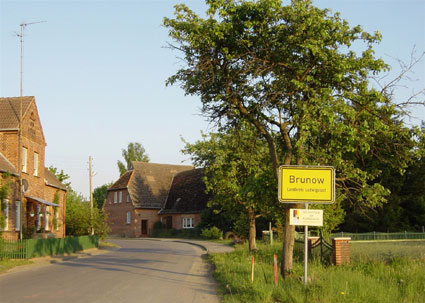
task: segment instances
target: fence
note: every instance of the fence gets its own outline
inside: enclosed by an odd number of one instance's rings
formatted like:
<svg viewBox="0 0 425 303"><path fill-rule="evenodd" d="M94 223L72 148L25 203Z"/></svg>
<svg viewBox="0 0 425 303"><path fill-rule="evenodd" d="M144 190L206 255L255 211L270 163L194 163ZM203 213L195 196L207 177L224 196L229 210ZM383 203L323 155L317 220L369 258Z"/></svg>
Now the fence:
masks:
<svg viewBox="0 0 425 303"><path fill-rule="evenodd" d="M415 239L425 239L425 233L415 232L410 232L404 231L406 232L388 233L377 232L359 233L349 233L345 232L335 233L330 237L350 237L352 241L379 240L397 240L410 239L408 240Z"/></svg>
<svg viewBox="0 0 425 303"><path fill-rule="evenodd" d="M71 253L91 248L98 247L99 236L81 236L79 237L71 237L51 239L30 239L13 241L0 239L0 259L6 258L11 259L27 259L35 257L50 256Z"/></svg>

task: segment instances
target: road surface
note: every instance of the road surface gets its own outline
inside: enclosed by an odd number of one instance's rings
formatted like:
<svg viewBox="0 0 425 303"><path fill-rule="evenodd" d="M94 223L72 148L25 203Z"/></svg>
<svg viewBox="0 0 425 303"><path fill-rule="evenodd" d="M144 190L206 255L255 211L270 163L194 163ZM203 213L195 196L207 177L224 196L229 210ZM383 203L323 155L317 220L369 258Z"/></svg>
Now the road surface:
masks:
<svg viewBox="0 0 425 303"><path fill-rule="evenodd" d="M216 284L212 278L209 266L201 257L204 252L201 248L184 243L143 239L118 239L109 241L117 244L122 248L104 254L42 266L31 266L0 275L0 303L19 303L32 302L47 303L51 302L60 303L86 303L95 302L104 303L131 302L162 303L198 302L207 303L219 303L216 293Z"/></svg>

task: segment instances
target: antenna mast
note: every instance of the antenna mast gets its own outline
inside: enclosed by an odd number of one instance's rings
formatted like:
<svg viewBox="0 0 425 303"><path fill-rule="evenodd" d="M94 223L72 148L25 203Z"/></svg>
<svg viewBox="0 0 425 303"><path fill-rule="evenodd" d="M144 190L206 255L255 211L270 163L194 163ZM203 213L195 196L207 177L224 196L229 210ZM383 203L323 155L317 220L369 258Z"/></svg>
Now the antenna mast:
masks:
<svg viewBox="0 0 425 303"><path fill-rule="evenodd" d="M22 221L23 215L23 197L22 174L22 131L23 109L23 44L24 30L26 26L34 24L43 23L47 21L37 21L39 22L21 23L20 26L20 33L16 35L20 38L20 96L19 115L19 119L18 142L18 162L19 184L20 216L20 239L24 238L23 237L23 219Z"/></svg>

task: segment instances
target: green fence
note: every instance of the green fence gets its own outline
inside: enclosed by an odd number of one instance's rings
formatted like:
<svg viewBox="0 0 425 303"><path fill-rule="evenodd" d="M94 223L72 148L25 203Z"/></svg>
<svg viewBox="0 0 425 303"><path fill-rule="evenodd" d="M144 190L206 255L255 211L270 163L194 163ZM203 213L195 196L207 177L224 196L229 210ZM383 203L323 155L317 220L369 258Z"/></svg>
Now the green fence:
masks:
<svg viewBox="0 0 425 303"><path fill-rule="evenodd" d="M425 233L415 232L408 232L386 233L379 232L357 233L353 233L341 232L332 234L332 237L350 237L352 241L381 240L396 240L425 239Z"/></svg>
<svg viewBox="0 0 425 303"><path fill-rule="evenodd" d="M0 259L4 258L15 259L27 259L35 257L50 256L72 253L86 249L98 247L99 236L81 236L79 237L72 237L49 239L31 239L14 241L4 240L0 239Z"/></svg>

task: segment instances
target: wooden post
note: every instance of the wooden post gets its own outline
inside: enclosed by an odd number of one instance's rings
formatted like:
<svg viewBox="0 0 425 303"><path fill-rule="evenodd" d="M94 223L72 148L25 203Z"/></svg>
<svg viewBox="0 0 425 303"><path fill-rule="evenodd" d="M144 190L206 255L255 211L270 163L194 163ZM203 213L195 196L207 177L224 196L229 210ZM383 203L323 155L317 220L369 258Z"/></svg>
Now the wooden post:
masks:
<svg viewBox="0 0 425 303"><path fill-rule="evenodd" d="M277 263L277 256L275 253L273 257L274 259L274 280L276 286L278 283L278 278Z"/></svg>
<svg viewBox="0 0 425 303"><path fill-rule="evenodd" d="M254 260L254 256L252 256L251 261L251 266L252 264L251 269L251 281L253 284L254 278L254 265L255 261Z"/></svg>

